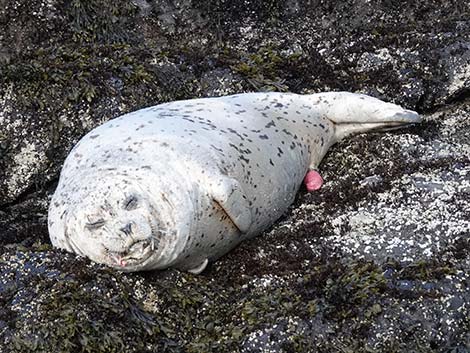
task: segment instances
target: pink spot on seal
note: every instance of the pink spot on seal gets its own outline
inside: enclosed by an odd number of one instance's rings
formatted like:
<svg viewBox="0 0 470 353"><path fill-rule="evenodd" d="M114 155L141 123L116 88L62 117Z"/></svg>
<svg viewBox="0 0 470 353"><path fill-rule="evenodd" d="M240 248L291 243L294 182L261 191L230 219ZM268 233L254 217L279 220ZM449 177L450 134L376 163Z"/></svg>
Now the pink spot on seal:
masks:
<svg viewBox="0 0 470 353"><path fill-rule="evenodd" d="M127 262L118 255L116 255L115 254L114 259L116 263L117 264L122 267L125 267L127 264Z"/></svg>
<svg viewBox="0 0 470 353"><path fill-rule="evenodd" d="M314 191L320 189L323 183L323 179L322 178L318 172L314 170L310 170L306 175L304 179L304 182L308 192Z"/></svg>

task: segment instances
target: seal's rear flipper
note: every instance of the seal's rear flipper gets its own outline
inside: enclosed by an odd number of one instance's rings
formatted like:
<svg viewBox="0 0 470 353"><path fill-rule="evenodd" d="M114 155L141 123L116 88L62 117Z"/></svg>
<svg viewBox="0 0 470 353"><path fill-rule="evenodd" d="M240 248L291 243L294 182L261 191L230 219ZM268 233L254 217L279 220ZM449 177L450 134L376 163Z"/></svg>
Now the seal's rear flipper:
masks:
<svg viewBox="0 0 470 353"><path fill-rule="evenodd" d="M405 109L395 104L385 102L373 97L361 94L357 94L346 92L328 92L306 96L310 103L316 105L319 109L321 114L329 119L334 124L335 130L335 140L338 141L351 134L377 130L391 130L412 124L420 123L422 120L417 112Z"/></svg>
<svg viewBox="0 0 470 353"><path fill-rule="evenodd" d="M249 229L252 223L252 215L248 200L240 184L234 179L224 176L223 178L212 191L212 196L215 202L217 202L226 213L234 224L242 233L246 233Z"/></svg>

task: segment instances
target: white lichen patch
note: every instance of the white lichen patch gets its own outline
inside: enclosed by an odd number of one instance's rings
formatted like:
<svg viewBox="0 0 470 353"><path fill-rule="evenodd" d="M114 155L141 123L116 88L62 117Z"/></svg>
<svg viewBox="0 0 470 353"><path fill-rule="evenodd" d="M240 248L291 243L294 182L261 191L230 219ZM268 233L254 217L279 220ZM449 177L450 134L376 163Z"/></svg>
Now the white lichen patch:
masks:
<svg viewBox="0 0 470 353"><path fill-rule="evenodd" d="M9 177L6 181L7 192L13 194L17 194L19 190L23 190L28 184L29 178L34 174L39 172L41 167L45 161L45 157L38 145L30 143L26 143L14 157L13 162L16 167Z"/></svg>
<svg viewBox="0 0 470 353"><path fill-rule="evenodd" d="M257 277L252 280L248 283L243 285L242 288L247 289L264 290L267 288L274 288L285 284L288 279L289 278L280 277L272 274L268 274L260 277Z"/></svg>
<svg viewBox="0 0 470 353"><path fill-rule="evenodd" d="M262 353L277 353L284 350L280 347L287 342L294 342L296 338L300 337L305 333L307 328L304 322L298 318L294 317L287 317L278 323L271 325L267 325L265 328L253 331L245 338L240 351L244 353L254 352L254 351Z"/></svg>
<svg viewBox="0 0 470 353"><path fill-rule="evenodd" d="M470 83L470 56L469 52L470 46L470 42L458 42L444 49L444 51L452 53L452 55L446 55L446 59L441 61L442 65L448 70L447 74L449 78L449 82L447 84L447 90L450 95L460 91L460 90L468 88L468 84Z"/></svg>
<svg viewBox="0 0 470 353"><path fill-rule="evenodd" d="M335 216L331 221L334 235L327 239L343 251L356 257L376 260L380 260L392 255L397 261L415 261L422 258L429 258L468 232L470 228L470 217L468 217L468 201L462 198L464 194L468 192L470 185L470 167L466 167L436 174L432 173L427 174L419 172L404 176L393 182L393 189L379 194L375 202L365 201L357 208Z"/></svg>
<svg viewBox="0 0 470 353"><path fill-rule="evenodd" d="M11 101L14 96L14 93L13 84L4 87L3 90L2 95L0 95L0 126L4 127L5 126L6 126L7 117L11 114L13 110L11 105L7 102Z"/></svg>

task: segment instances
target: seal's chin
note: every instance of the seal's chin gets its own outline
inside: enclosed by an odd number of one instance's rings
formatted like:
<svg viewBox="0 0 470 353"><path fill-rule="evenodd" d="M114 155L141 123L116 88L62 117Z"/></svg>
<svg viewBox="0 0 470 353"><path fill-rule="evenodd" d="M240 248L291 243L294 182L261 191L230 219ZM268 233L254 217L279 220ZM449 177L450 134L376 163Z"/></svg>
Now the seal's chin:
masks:
<svg viewBox="0 0 470 353"><path fill-rule="evenodd" d="M153 239L143 240L137 241L130 246L126 251L119 252L111 251L105 247L106 258L107 260L107 264L117 269L124 271L133 271L143 269L150 258L151 258L155 251L155 243Z"/></svg>

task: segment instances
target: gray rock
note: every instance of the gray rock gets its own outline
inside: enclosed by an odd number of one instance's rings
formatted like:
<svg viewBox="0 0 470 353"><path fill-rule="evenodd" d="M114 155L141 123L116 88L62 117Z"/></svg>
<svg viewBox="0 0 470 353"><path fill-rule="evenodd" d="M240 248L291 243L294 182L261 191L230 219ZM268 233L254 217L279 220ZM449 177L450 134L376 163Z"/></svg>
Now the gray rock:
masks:
<svg viewBox="0 0 470 353"><path fill-rule="evenodd" d="M366 2L361 0L331 1L240 1L194 2L99 0L73 2L5 0L0 7L0 352L98 351L233 352L393 351L462 352L470 350L470 298L468 288L470 268L470 170L469 47L470 5L466 2ZM364 92L424 112L425 123L405 131L356 137L333 148L320 167L326 185L312 195L301 191L294 206L268 233L235 249L198 277L173 271L124 275L49 247L46 220L48 201L64 159L75 142L94 126L129 111L169 100L236 93L257 89L286 90L301 93L335 90Z"/></svg>

